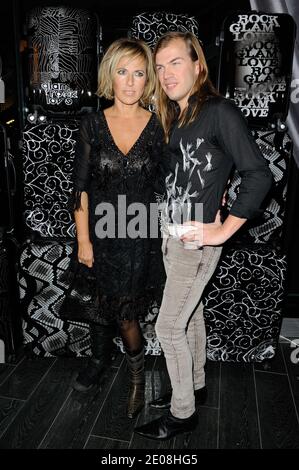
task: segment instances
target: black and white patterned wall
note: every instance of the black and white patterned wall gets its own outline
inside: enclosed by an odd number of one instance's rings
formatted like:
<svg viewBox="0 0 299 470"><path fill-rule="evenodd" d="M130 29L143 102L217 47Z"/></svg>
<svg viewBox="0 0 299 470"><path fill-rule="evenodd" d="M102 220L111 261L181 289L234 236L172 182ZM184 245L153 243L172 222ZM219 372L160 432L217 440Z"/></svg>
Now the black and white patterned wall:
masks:
<svg viewBox="0 0 299 470"><path fill-rule="evenodd" d="M265 245L260 245L259 247L249 248L244 247L229 249L223 254L214 274L204 293L203 300L207 339L207 357L213 361L252 362L260 362L274 357L277 347L282 318L281 311L285 293L286 265L286 256L279 251Z"/></svg>
<svg viewBox="0 0 299 470"><path fill-rule="evenodd" d="M24 185L24 216L27 229L32 232L38 237L53 239L67 239L75 237L75 230L74 221L68 204L72 188L72 176L76 137L79 125L77 120L64 122L55 121L50 123L33 125L28 124L25 128L23 134L23 163Z"/></svg>
<svg viewBox="0 0 299 470"><path fill-rule="evenodd" d="M198 36L199 32L199 26L195 17L184 14L178 14L160 11L151 13L147 12L142 13L133 17L132 25L129 31L129 35L134 38L143 40L153 49L157 41L162 35L168 31L189 31Z"/></svg>
<svg viewBox="0 0 299 470"><path fill-rule="evenodd" d="M247 119L250 126L263 128L267 128L272 124L276 125L280 120L285 122L289 107L290 91L295 32L296 26L294 20L290 15L261 13L250 12L237 12L230 15L224 21L221 44L221 58L219 80L219 90L225 96L234 100Z"/></svg>
<svg viewBox="0 0 299 470"><path fill-rule="evenodd" d="M249 243L280 243L282 238L284 217L285 217L287 192L288 173L289 165L292 149L292 142L287 133L269 130L255 129L252 132L254 138L267 162L272 173L274 182L263 204L263 213L252 221L246 223L245 229L236 234L236 239L242 240L244 244ZM241 182L241 178L236 170L232 178L228 188L228 207L230 208L237 196L239 186Z"/></svg>
<svg viewBox="0 0 299 470"><path fill-rule="evenodd" d="M35 355L45 356L54 355L81 355L90 354L90 348L89 329L87 325L61 321L59 314L59 310L65 294L66 287L61 278L68 266L72 250L72 244L53 242L55 243L29 243L23 247L20 260L20 267L19 282L23 321L24 343L26 350Z"/></svg>
<svg viewBox="0 0 299 470"><path fill-rule="evenodd" d="M29 69L29 82L28 107L34 107L45 113L60 113L75 114L79 112L85 107L94 107L97 101L95 96L97 71L100 49L101 29L96 15L86 10L64 6L58 7L38 7L30 11L27 17L27 28L29 51L28 63Z"/></svg>

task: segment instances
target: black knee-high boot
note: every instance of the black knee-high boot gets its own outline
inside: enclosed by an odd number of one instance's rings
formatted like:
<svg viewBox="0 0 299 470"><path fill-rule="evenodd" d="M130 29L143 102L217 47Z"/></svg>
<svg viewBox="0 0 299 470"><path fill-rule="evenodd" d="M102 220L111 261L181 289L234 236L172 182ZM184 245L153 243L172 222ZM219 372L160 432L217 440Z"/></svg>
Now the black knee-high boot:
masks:
<svg viewBox="0 0 299 470"><path fill-rule="evenodd" d="M142 348L140 352L136 353L132 353L126 349L126 358L129 371L130 375L130 384L128 397L127 410L127 416L130 418L134 418L140 411L143 408L144 404L145 378L144 373L144 348Z"/></svg>
<svg viewBox="0 0 299 470"><path fill-rule="evenodd" d="M91 348L92 355L86 367L79 373L77 378L73 383L73 388L78 391L82 392L90 390L95 385L99 382L102 375L105 370L111 364L111 354L113 347L113 338L115 334L115 326L113 325L106 326L93 323L90 326Z"/></svg>

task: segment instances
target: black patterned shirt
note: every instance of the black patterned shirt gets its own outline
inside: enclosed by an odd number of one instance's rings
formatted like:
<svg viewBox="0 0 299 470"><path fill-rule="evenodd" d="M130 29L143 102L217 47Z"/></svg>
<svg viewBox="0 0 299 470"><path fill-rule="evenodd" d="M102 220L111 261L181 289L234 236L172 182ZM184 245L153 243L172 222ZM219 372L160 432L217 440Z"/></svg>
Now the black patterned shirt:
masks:
<svg viewBox="0 0 299 470"><path fill-rule="evenodd" d="M253 138L245 120L241 112L233 102L222 97L212 97L205 102L197 118L189 125L182 127L178 127L178 121L173 124L168 147L168 154L164 161L164 170L166 174L166 202L162 215L162 223L173 222L181 223L182 207L187 208L188 218L184 211L184 220L201 220L206 223L213 222L220 206L225 189L232 170L236 167L241 177L241 182L238 196L229 213L240 218L251 219L260 214L260 206L272 184L272 175L265 160Z"/></svg>

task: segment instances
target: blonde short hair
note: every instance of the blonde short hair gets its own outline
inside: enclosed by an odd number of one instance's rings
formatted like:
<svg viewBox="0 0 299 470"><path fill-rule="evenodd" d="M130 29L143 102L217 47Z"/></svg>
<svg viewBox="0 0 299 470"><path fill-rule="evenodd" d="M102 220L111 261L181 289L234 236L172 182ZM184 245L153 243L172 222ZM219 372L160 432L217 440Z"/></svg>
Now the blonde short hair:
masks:
<svg viewBox="0 0 299 470"><path fill-rule="evenodd" d="M129 59L140 57L144 59L146 64L146 83L143 94L140 101L143 106L148 106L151 102L155 92L156 78L151 49L143 41L135 39L121 38L112 43L104 55L100 64L98 74L98 85L97 94L99 97L103 97L109 100L112 100L114 96L113 89L113 80L116 68L121 58L126 57Z"/></svg>

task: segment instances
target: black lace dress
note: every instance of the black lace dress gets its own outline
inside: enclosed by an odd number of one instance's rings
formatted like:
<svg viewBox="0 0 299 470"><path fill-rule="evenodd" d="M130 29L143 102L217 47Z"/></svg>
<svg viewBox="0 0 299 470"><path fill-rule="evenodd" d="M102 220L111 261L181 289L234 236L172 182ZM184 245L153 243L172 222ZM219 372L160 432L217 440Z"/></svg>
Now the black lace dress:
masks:
<svg viewBox="0 0 299 470"><path fill-rule="evenodd" d="M150 214L150 204L156 204L155 192L160 186L158 182L161 177L159 171L163 148L163 133L154 113L139 137L125 156L116 145L110 132L104 113L100 111L99 113L92 113L82 118L76 149L74 168L74 207L78 209L81 203L81 191L87 191L89 203L89 228L94 254L94 264L93 268L97 281L100 310L99 321L105 323L139 318L146 315L149 305L155 301L159 303L162 295L164 272L160 247L161 238L150 238L150 217L156 217ZM135 203L142 203L147 209L147 232L145 237L143 224L142 236L134 238L126 236L126 230L130 222L134 224L134 205L127 214L129 206ZM108 226L103 223L103 215L109 222L109 237L99 238L100 228L107 230ZM115 237L110 223L114 223Z"/></svg>

